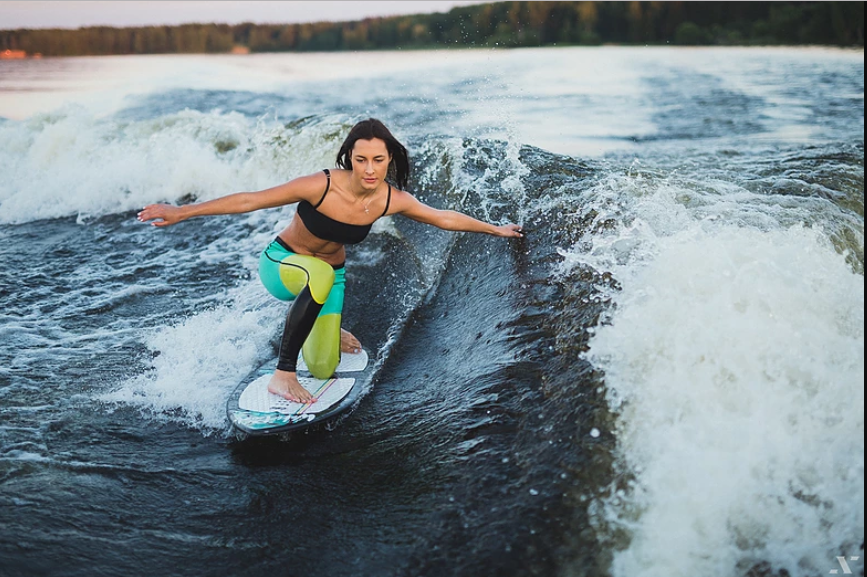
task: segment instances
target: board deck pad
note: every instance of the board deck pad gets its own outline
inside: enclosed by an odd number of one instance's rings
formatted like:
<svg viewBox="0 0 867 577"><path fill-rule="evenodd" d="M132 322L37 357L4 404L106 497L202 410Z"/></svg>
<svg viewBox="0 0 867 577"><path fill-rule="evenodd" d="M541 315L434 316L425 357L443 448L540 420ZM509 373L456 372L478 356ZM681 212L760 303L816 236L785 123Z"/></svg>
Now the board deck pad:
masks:
<svg viewBox="0 0 867 577"><path fill-rule="evenodd" d="M298 403L290 401L268 391L271 374L264 374L245 388L238 401L239 409L258 412L275 412L297 416L315 414L325 411L345 397L355 383L355 379L347 378L321 380L301 377L299 381L305 389L313 395L316 402L312 403Z"/></svg>
<svg viewBox="0 0 867 577"><path fill-rule="evenodd" d="M368 366L369 358L367 352L363 350L359 353L355 354L345 353L341 355L340 363L336 369L336 373L355 372L362 371ZM297 364L298 371L303 372L310 372L304 360L303 356L299 356Z"/></svg>
<svg viewBox="0 0 867 577"><path fill-rule="evenodd" d="M364 350L355 354L344 353L333 377L329 379L317 379L310 376L305 364L299 358L298 371L299 382L318 400L314 403L294 403L269 392L267 388L277 362L275 358L255 370L238 386L227 402L227 415L234 428L244 436L281 434L332 421L351 410L362 396L362 390L372 377L368 353Z"/></svg>

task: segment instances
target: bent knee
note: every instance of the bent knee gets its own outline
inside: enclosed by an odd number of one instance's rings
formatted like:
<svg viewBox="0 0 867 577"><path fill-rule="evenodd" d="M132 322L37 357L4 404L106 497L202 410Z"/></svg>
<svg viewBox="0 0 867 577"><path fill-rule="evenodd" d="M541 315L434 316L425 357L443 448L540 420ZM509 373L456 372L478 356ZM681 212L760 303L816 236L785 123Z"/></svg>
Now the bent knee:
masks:
<svg viewBox="0 0 867 577"><path fill-rule="evenodd" d="M335 271L330 265L315 257L304 255L292 255L282 260L279 272L280 278L287 289L295 294L299 294L304 288L309 286L311 294L316 302L323 304L327 299L335 280Z"/></svg>

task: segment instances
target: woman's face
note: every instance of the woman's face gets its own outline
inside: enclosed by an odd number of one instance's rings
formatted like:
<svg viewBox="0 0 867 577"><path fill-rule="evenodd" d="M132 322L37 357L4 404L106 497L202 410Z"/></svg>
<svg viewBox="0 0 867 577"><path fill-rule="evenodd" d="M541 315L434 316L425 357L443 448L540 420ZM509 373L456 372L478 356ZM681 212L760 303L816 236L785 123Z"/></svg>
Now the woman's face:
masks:
<svg viewBox="0 0 867 577"><path fill-rule="evenodd" d="M373 191L385 180L391 160L386 144L383 140L376 138L369 140L356 140L352 153L352 163L353 179L360 183L362 188L366 191Z"/></svg>

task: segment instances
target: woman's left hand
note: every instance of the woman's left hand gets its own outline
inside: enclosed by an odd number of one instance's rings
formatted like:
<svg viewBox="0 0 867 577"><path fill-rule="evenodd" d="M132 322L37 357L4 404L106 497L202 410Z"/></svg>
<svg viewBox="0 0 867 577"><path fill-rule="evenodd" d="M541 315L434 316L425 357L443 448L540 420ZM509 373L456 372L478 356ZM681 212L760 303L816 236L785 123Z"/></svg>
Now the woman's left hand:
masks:
<svg viewBox="0 0 867 577"><path fill-rule="evenodd" d="M522 227L518 225L512 224L508 224L501 226L495 227L495 232L493 233L497 236L511 238L524 238L524 233Z"/></svg>

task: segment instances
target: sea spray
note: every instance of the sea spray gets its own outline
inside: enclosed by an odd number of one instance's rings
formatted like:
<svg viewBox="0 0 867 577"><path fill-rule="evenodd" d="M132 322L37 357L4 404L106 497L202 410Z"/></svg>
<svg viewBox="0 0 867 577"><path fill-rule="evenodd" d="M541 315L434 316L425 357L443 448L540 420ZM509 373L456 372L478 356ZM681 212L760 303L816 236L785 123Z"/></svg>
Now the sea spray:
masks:
<svg viewBox="0 0 867 577"><path fill-rule="evenodd" d="M635 174L607 181L589 193L602 207L623 206L628 219L572 251L564 252L564 270L587 267L614 275L620 290L598 287L614 304L590 340L587 359L604 372L609 403L618 416L618 451L623 478L603 501L598 522L606 535L622 532L629 537L613 559L613 576L739 575L765 562L796 577L807 577L826 571L838 554L857 554L863 529L863 345L863 281L820 224L779 224L795 213L803 214L793 199L772 206L764 201L730 206L724 223L708 216L712 209L706 186L689 185L681 177ZM822 222L823 214L812 214L813 222Z"/></svg>
<svg viewBox="0 0 867 577"><path fill-rule="evenodd" d="M213 199L234 192L264 189L313 171L312 167L333 165L332 150L338 147L335 134L345 127L338 118L286 125L269 116L252 120L236 113L183 111L172 115L148 120L127 121L93 117L76 108L68 108L51 114L41 114L27 120L0 125L0 142L12 144L0 150L0 160L6 172L0 186L0 223L21 223L40 219L76 215L86 219L138 209L149 203Z"/></svg>

